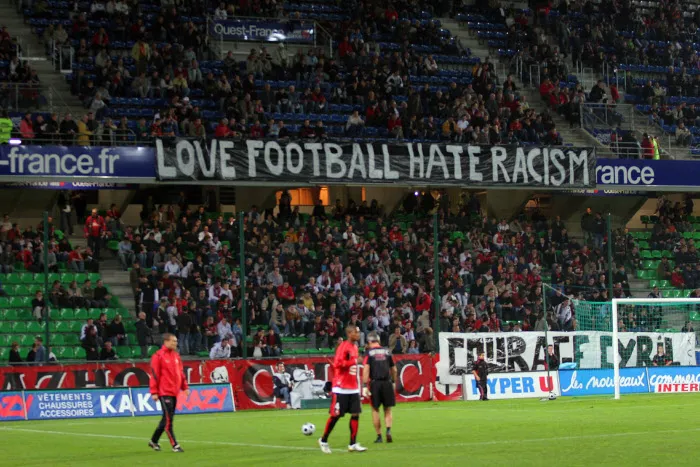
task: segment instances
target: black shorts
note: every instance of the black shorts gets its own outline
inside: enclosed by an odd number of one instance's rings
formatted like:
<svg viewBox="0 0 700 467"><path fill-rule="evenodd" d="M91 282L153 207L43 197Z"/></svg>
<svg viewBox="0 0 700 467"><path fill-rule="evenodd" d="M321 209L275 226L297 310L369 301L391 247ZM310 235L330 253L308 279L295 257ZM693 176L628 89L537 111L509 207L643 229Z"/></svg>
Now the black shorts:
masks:
<svg viewBox="0 0 700 467"><path fill-rule="evenodd" d="M395 406L396 403L395 398L395 394L393 384L387 380L378 380L376 381L371 381L369 387L371 394L371 404L374 409L379 409L380 405L386 408Z"/></svg>
<svg viewBox="0 0 700 467"><path fill-rule="evenodd" d="M353 414L357 414L361 413L361 401L360 394L346 394L332 393L332 397L330 411L331 416L343 417L346 413Z"/></svg>

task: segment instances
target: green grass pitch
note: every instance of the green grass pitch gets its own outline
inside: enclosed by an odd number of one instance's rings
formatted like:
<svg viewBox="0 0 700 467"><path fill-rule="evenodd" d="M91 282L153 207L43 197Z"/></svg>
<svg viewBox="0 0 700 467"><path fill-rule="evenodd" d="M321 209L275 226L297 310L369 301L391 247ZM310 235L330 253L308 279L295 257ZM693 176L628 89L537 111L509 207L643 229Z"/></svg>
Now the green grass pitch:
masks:
<svg viewBox="0 0 700 467"><path fill-rule="evenodd" d="M334 453L322 455L316 443L325 424L326 412L321 410L297 411L250 411L227 414L178 416L175 421L175 432L186 453L171 453L165 436L161 440L162 452L152 452L146 444L158 420L154 417L68 420L0 423L0 466L137 466L318 465L437 466L464 465L601 466L698 465L700 457L700 397L687 395L646 395L624 396L619 402L608 398L561 398L555 401L523 400L400 404L395 410L394 444L373 445L375 436L367 408L361 417L358 441L370 449L365 453L348 453L348 417L339 422L329 441ZM306 438L300 431L304 422L316 424L317 434Z"/></svg>

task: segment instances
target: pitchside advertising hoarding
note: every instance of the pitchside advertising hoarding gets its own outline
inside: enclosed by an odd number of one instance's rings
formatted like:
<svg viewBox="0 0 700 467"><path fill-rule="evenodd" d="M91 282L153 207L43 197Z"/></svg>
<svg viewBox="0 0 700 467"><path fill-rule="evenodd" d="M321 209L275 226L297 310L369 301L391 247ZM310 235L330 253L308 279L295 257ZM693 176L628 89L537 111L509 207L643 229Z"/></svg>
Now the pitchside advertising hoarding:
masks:
<svg viewBox="0 0 700 467"><path fill-rule="evenodd" d="M490 373L523 372L545 370L545 358L547 346L552 344L562 363L575 363L580 369L604 369L613 367L612 333L595 331L579 331L575 333L567 332L535 332L487 333L439 333L440 361L437 368L438 377L441 384L462 384L462 377L471 373L473 365L480 351L485 351ZM695 365L695 333L619 333L618 342L622 368L651 366L658 345L663 345L667 356L672 359L675 364L684 366Z"/></svg>
<svg viewBox="0 0 700 467"><path fill-rule="evenodd" d="M509 374L507 373L489 375L487 378L488 394L488 399L505 399L538 398L547 397L551 394L558 395L559 391L559 378L556 372L526 372ZM475 377L471 374L463 376L463 398L468 401L479 400L480 394Z"/></svg>
<svg viewBox="0 0 700 467"><path fill-rule="evenodd" d="M136 388L105 388L83 389L40 390L0 393L0 421L25 420L42 420L88 418L104 418L158 415L162 413L160 403L152 399L148 388L138 387ZM235 411L233 393L230 384L191 385L189 395L182 393L178 396L177 411L181 414L193 414L231 412Z"/></svg>

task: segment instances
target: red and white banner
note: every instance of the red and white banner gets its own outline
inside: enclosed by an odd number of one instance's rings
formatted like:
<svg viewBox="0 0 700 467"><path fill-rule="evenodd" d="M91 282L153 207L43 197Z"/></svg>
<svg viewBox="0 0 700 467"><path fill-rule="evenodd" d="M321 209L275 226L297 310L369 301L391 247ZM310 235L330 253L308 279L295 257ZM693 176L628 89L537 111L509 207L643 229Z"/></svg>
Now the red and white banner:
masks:
<svg viewBox="0 0 700 467"><path fill-rule="evenodd" d="M67 365L25 366L0 367L1 391L20 391L24 389L77 389L84 388L148 386L150 378L150 366L148 362L116 363L91 363ZM183 361L187 378L190 383L221 383L230 382L233 388L236 405L238 410L282 407L273 394L273 370L278 360L265 360L189 360ZM398 373L398 379L396 387L398 402L431 401L435 370L431 355L394 355ZM288 373L296 369L313 370L316 379L330 381L332 377L331 359L326 357L284 359Z"/></svg>
<svg viewBox="0 0 700 467"><path fill-rule="evenodd" d="M86 363L82 364L34 366L14 366L0 367L0 390L6 391L28 389L79 389L84 388L149 386L150 377L150 366L149 362L121 363ZM183 361L188 382L195 384L201 382L200 361Z"/></svg>
<svg viewBox="0 0 700 467"><path fill-rule="evenodd" d="M202 368L202 382L232 383L237 410L284 407L274 395L273 372L278 360L270 360L222 360L204 361ZM397 402L414 402L431 400L431 387L434 373L431 356L422 355L394 355L398 373L398 380L396 386ZM286 372L292 374L295 369L312 370L317 380L330 381L333 376L330 357L310 357L308 358L284 360Z"/></svg>

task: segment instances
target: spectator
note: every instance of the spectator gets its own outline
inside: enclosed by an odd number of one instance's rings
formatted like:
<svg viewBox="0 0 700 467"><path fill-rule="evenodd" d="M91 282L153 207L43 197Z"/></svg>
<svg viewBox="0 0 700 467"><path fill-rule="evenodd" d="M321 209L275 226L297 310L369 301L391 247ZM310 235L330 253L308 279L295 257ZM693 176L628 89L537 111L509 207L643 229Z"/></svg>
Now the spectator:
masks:
<svg viewBox="0 0 700 467"><path fill-rule="evenodd" d="M283 403L286 404L287 409L292 409L291 400L291 392L293 389L293 379L291 375L285 371L285 366L283 362L279 362L277 365L277 371L273 373L274 395L279 398L281 398Z"/></svg>
<svg viewBox="0 0 700 467"><path fill-rule="evenodd" d="M124 324L123 324L121 315L117 314L113 320L109 325L107 329L106 339L112 342L113 345L118 346L123 346L128 345L128 342Z"/></svg>
<svg viewBox="0 0 700 467"><path fill-rule="evenodd" d="M135 324L137 341L138 345L139 345L141 354L140 355L141 358L148 358L148 340L150 336L150 330L148 325L146 322L146 313L142 312L138 312L138 319Z"/></svg>
<svg viewBox="0 0 700 467"><path fill-rule="evenodd" d="M117 360L118 358L115 351L112 346L112 341L105 341L100 351L99 356L99 360L102 361L113 360Z"/></svg>
<svg viewBox="0 0 700 467"><path fill-rule="evenodd" d="M91 325L86 331L85 337L82 341L82 346L86 352L86 357L87 361L95 361L99 360L99 348L97 336L97 331L95 327Z"/></svg>
<svg viewBox="0 0 700 467"><path fill-rule="evenodd" d="M407 352L408 348L408 344L405 338L401 333L401 329L398 325L394 330L394 333L389 337L388 346L390 350L393 354L403 354Z"/></svg>
<svg viewBox="0 0 700 467"><path fill-rule="evenodd" d="M9 364L12 365L17 364L21 364L23 361L20 354L19 349L19 344L16 342L12 342L10 351L9 356Z"/></svg>
<svg viewBox="0 0 700 467"><path fill-rule="evenodd" d="M221 341L214 344L211 348L209 355L211 359L226 359L231 358L231 354L232 350L231 345L231 340L230 336L225 336Z"/></svg>

